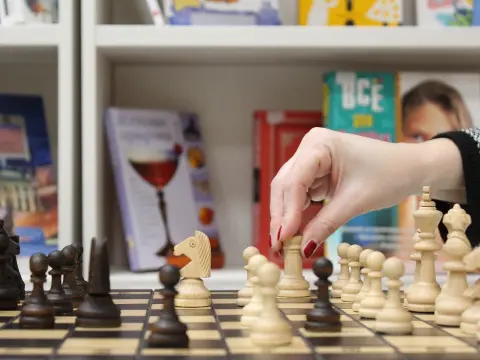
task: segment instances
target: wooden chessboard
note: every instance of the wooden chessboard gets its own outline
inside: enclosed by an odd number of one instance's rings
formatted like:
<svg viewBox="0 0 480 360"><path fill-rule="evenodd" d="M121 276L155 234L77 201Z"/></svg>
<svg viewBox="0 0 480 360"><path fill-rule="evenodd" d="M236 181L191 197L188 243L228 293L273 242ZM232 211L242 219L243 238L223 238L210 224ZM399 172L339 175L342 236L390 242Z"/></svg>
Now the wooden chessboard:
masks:
<svg viewBox="0 0 480 360"><path fill-rule="evenodd" d="M162 349L148 348L145 340L148 335L148 324L155 321L162 306L162 299L159 293L151 290L114 290L111 295L122 310L122 327L113 329L90 329L74 327L75 316L61 316L56 318L56 328L47 330L32 330L20 329L18 325L19 311L0 311L0 359L57 359L73 360L88 359L145 360L150 359L181 360L229 359L242 360L324 360L363 359L367 360L418 359L468 359L480 359L480 346L474 336L465 336L459 329L438 327L433 322L433 315L415 315L413 336L381 336L372 331L373 321L361 320L351 309L351 304L342 303L339 299L332 299L332 303L341 311L342 333L309 333L303 329L306 314L313 305L314 297L308 302L289 303L283 301L278 305L295 329L295 336L291 345L274 349L270 354L264 353L250 345L247 332L242 330L240 324L241 309L235 305L237 291L212 291L213 307L197 309L177 309L177 313L189 328L190 345L189 349Z"/></svg>

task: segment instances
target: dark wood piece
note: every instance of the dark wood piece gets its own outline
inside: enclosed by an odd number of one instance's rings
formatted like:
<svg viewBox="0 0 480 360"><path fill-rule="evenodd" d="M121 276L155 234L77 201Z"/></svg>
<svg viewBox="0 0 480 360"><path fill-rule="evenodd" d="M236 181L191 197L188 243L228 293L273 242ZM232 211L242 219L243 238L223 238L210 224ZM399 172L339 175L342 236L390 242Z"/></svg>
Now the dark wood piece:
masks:
<svg viewBox="0 0 480 360"><path fill-rule="evenodd" d="M330 260L324 257L317 260L313 266L313 270L318 279L315 284L317 287L317 298L313 309L307 314L306 318L305 329L312 332L341 332L341 327L340 314L331 306L329 295L329 287L331 283L328 279L333 274L333 266Z"/></svg>
<svg viewBox="0 0 480 360"><path fill-rule="evenodd" d="M65 263L62 267L63 277L63 289L66 294L71 297L74 307L78 307L83 300L85 294L82 287L78 287L76 281L75 275L76 269L76 262L78 254L77 248L72 245L68 245L62 249L62 253L65 259Z"/></svg>
<svg viewBox="0 0 480 360"><path fill-rule="evenodd" d="M11 258L13 251L13 246L14 242L10 239L9 235L1 227L0 236L0 310L13 310L17 309L20 296L19 290L16 282L16 278L14 270L10 265ZM0 227L4 224L2 219L0 222Z"/></svg>
<svg viewBox="0 0 480 360"><path fill-rule="evenodd" d="M78 252L76 263L76 270L75 279L77 286L83 289L83 290L85 294L88 290L88 283L83 277L83 272L82 274L83 266L83 254L84 250L82 245L78 244L71 244L77 248Z"/></svg>
<svg viewBox="0 0 480 360"><path fill-rule="evenodd" d="M168 264L161 267L159 275L160 281L165 287L160 291L163 297L163 307L156 322L151 324L150 328L151 332L148 339L148 346L151 347L185 348L189 346L189 339L187 333L187 326L180 321L175 309L174 300L177 293L175 288L180 279L180 272L178 268Z"/></svg>
<svg viewBox="0 0 480 360"><path fill-rule="evenodd" d="M15 277L16 277L15 281L17 285L19 292L19 299L24 301L25 297L25 283L23 280L18 266L17 257L20 253L20 239L18 235L10 235L11 242L12 240L15 245L14 248L15 248L14 253L11 260L11 266L15 273Z"/></svg>
<svg viewBox="0 0 480 360"><path fill-rule="evenodd" d="M55 315L73 315L73 302L71 297L66 294L62 286L62 274L63 276L62 268L65 263L65 257L61 251L56 250L51 252L48 256L48 260L49 266L53 269L49 271L49 275L51 275L51 287L47 295L48 299L52 302L55 310Z"/></svg>
<svg viewBox="0 0 480 360"><path fill-rule="evenodd" d="M41 253L36 253L30 257L31 280L33 284L33 289L28 302L22 307L20 315L20 321L19 323L21 328L39 328L37 329L53 328L55 324L55 312L53 304L47 297L44 290L44 284L46 281L46 273L48 269L48 260L47 256Z"/></svg>
<svg viewBox="0 0 480 360"><path fill-rule="evenodd" d="M119 307L114 303L110 293L110 274L108 248L106 240L100 241L93 238L91 244L91 248L89 272L89 289L84 300L76 311L76 326L92 328L112 328L121 326L121 313Z"/></svg>

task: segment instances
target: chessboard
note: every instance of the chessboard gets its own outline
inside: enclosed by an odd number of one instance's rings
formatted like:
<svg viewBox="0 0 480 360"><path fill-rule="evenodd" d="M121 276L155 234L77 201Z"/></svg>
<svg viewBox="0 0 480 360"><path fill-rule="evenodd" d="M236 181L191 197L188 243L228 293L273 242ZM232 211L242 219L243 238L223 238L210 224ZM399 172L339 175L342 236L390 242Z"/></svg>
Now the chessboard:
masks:
<svg viewBox="0 0 480 360"><path fill-rule="evenodd" d="M412 335L380 335L373 330L374 321L362 319L351 308L352 304L334 298L330 300L339 313L342 327L340 332L309 332L304 329L307 313L313 308L316 297L313 292L309 302L282 302L277 306L291 325L294 332L290 345L276 347L267 353L250 344L249 331L242 329L241 320L242 308L236 305L238 291L211 291L212 306L201 308L177 308L177 314L187 327L190 341L188 348L152 348L147 345L150 324L156 321L164 304L160 290L112 290L111 295L115 304L121 309L122 325L115 328L84 328L75 326L75 316L56 316L54 329L19 329L19 311L1 311L0 359L39 359L71 360L88 359L145 360L149 359L178 360L232 359L241 360L334 360L353 359L370 360L425 359L480 360L480 347L475 336L464 335L459 329L436 326L432 314L414 315L413 325L414 329Z"/></svg>

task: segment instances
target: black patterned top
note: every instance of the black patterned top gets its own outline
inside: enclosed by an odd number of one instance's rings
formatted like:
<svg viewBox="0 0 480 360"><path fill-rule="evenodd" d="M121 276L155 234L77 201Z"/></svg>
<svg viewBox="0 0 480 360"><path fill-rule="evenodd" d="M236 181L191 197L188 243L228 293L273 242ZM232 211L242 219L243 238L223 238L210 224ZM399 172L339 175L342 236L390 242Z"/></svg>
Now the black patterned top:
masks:
<svg viewBox="0 0 480 360"><path fill-rule="evenodd" d="M471 216L472 223L467 229L466 233L473 247L480 245L480 128L470 128L451 132L441 133L433 138L447 138L453 141L458 148L461 154L463 166L464 178L466 189L466 204L460 204L465 211ZM445 214L450 210L453 204L447 202L435 200L438 209ZM446 239L447 230L444 224L440 222L439 229L443 239Z"/></svg>

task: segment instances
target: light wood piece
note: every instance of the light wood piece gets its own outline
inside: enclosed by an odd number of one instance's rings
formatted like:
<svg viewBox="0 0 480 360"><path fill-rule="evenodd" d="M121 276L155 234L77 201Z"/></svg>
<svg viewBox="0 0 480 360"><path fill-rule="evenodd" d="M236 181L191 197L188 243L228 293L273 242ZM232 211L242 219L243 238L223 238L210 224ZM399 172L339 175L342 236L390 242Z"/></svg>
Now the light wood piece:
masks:
<svg viewBox="0 0 480 360"><path fill-rule="evenodd" d="M309 289L311 284L304 278L302 270L303 270L302 264L301 247L302 236L294 236L284 242L283 248L284 252L284 274L278 285L278 298L309 298L311 294Z"/></svg>
<svg viewBox="0 0 480 360"><path fill-rule="evenodd" d="M370 278L370 287L363 300L361 301L359 313L361 318L367 318L374 319L376 315L383 307L385 303L385 296L382 289L382 268L385 261L385 255L379 251L375 251L367 257L367 265L370 270L368 275Z"/></svg>
<svg viewBox="0 0 480 360"><path fill-rule="evenodd" d="M345 243L341 243L337 249L337 253L340 258L338 262L340 265L340 271L338 279L332 284L332 288L331 295L332 298L340 298L341 296L343 287L348 283L350 277L349 270L349 261L347 255L348 250L351 244Z"/></svg>
<svg viewBox="0 0 480 360"><path fill-rule="evenodd" d="M256 247L250 246L244 250L243 255L244 264L245 264L244 268L247 273L247 279L245 285L242 289L238 291L237 306L245 306L250 300L253 294L253 285L251 281L252 273L248 267L248 263L251 257L260 253Z"/></svg>
<svg viewBox="0 0 480 360"><path fill-rule="evenodd" d="M361 252L359 260L362 266L361 273L363 276L363 285L359 293L356 295L355 300L352 306L352 310L359 313L360 307L361 300L363 300L370 287L370 278L368 274L370 270L367 265L367 258L374 250L370 249L366 249Z"/></svg>
<svg viewBox="0 0 480 360"><path fill-rule="evenodd" d="M361 264L359 261L360 254L363 250L361 246L355 244L350 246L347 252L347 256L349 261L350 273L350 277L348 283L343 287L342 291L341 300L344 302L353 302L356 296L360 291L363 285L363 283L360 277L360 270Z"/></svg>
<svg viewBox="0 0 480 360"><path fill-rule="evenodd" d="M251 298L249 303L242 308L241 325L244 328L251 328L255 323L259 317L263 309L262 304L262 298L261 287L258 276L258 271L260 267L264 264L268 262L267 258L260 254L253 256L250 260L248 264L249 269L252 273L251 281L254 287L253 294Z"/></svg>

